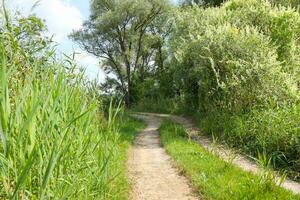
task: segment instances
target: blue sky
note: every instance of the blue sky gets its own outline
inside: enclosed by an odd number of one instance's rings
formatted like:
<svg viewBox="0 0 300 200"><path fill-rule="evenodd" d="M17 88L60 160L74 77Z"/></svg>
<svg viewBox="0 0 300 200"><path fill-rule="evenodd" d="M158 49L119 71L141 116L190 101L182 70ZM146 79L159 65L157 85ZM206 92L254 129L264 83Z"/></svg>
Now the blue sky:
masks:
<svg viewBox="0 0 300 200"><path fill-rule="evenodd" d="M90 0L40 0L38 6L32 10L32 6L38 1L36 0L6 0L11 8L12 9L16 9L20 11L26 15L33 12L40 18L44 19L49 31L49 34L54 35L55 42L57 42L59 51L70 55L74 52L76 52L76 60L80 66L85 67L87 76L90 79L98 79L99 81L103 81L105 77L104 73L101 69L97 58L93 56L88 54L82 50L72 41L68 39L68 35L74 30L79 29L84 21L88 18L89 14L89 5ZM175 2L179 0L177 0L170 0Z"/></svg>

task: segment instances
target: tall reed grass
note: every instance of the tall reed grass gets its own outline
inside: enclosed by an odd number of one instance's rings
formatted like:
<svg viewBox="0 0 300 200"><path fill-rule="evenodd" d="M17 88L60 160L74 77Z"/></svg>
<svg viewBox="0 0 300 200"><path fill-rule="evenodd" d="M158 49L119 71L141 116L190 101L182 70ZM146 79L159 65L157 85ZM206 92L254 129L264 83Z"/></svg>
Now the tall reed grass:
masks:
<svg viewBox="0 0 300 200"><path fill-rule="evenodd" d="M117 115L120 109L110 109L109 120L105 120L98 98L91 92L87 92L84 83L82 73L75 73L76 66L68 58L64 61L58 61L51 51L41 56L45 61L41 62L40 59L32 59L33 55L28 55L23 51L22 47L11 32L8 16L5 12L6 20L6 26L1 26L0 39L0 150L0 199L114 199L118 199L118 187L112 184L120 173L115 162L118 152L119 133Z"/></svg>

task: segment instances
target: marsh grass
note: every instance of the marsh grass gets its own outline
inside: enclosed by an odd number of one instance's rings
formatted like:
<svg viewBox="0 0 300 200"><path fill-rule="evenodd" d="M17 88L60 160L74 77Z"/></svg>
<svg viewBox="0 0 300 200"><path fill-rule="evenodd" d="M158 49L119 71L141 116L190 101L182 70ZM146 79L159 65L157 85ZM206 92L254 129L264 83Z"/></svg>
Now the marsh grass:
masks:
<svg viewBox="0 0 300 200"><path fill-rule="evenodd" d="M67 58L60 60L56 58L52 50L40 52L35 55L27 54L12 32L12 25L8 15L5 11L5 25L1 27L0 40L0 144L0 199L119 199L126 199L127 188L125 164L126 150L141 124L131 119L123 120L125 117L120 104L115 107L110 103L108 118L104 117L102 106L95 92L87 90L83 73L79 72L72 59Z"/></svg>

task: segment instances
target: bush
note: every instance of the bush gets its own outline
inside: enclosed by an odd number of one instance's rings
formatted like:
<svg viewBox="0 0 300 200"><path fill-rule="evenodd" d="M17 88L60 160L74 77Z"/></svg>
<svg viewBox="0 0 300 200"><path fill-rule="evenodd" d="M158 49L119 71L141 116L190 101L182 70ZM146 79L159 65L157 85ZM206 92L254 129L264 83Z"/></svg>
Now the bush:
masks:
<svg viewBox="0 0 300 200"><path fill-rule="evenodd" d="M283 105L287 103L296 102L299 98L296 76L293 69L287 70L287 66L281 62L283 58L280 52L285 52L285 46L288 42L286 36L282 41L278 34L272 38L273 34L266 34L266 31L261 30L263 27L273 33L276 30L281 30L283 35L289 35L287 30L276 26L265 27L266 22L255 22L251 21L254 17L263 21L264 18L269 19L271 17L264 17L259 12L263 6L276 13L276 9L272 9L270 4L251 1L244 3L240 1L231 1L221 8L206 9L194 8L181 15L177 21L177 25L178 29L175 30L173 45L175 56L182 67L178 70L181 75L179 78L184 81L182 89L184 93L188 104L192 106L192 102L199 102L195 105L200 107L200 110L205 110L208 104L213 104L218 107L236 111L244 111L259 106L268 106L271 101ZM296 20L291 17L287 18L293 22L300 20L299 14L294 14ZM298 37L291 35L292 43L296 43ZM243 13L244 18L237 20L239 13ZM247 16L247 12L255 10L254 14ZM178 32L182 31L184 29L182 37L178 36ZM189 20L197 23L189 24L185 23ZM298 34L296 27L292 32L296 35ZM252 4L257 5L252 9L248 9ZM205 15L212 16L216 13L215 17L209 18ZM294 61L292 68L297 66ZM296 53L288 47L291 53ZM177 37L181 38L178 43ZM279 11L276 14L281 15Z"/></svg>
<svg viewBox="0 0 300 200"><path fill-rule="evenodd" d="M175 70L176 86L180 88L180 98L185 108L198 112L196 116L204 132L215 135L232 146L237 147L254 156L262 152L266 153L272 158L275 167L284 167L298 174L300 173L299 142L299 121L300 117L299 102L299 61L300 17L299 12L292 8L273 4L267 1L253 0L246 1L240 0L231 0L219 8L206 8L193 7L178 10L175 16L176 25L171 35L169 43Z"/></svg>

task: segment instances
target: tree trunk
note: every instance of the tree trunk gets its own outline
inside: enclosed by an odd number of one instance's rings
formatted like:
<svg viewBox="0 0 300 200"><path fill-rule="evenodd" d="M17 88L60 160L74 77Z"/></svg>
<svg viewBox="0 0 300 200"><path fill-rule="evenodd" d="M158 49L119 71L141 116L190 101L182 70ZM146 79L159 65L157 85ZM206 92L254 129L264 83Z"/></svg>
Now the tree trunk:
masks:
<svg viewBox="0 0 300 200"><path fill-rule="evenodd" d="M130 58L127 57L127 50L123 40L121 34L119 34L119 38L120 46L123 56L126 68L127 82L127 91L125 95L125 104L128 109L131 105L131 73L131 67ZM129 50L130 52L130 49Z"/></svg>
<svg viewBox="0 0 300 200"><path fill-rule="evenodd" d="M126 62L127 78L127 92L125 98L125 103L127 108L130 108L132 102L131 101L131 90L132 86L131 79L131 70L130 66L131 67L129 62Z"/></svg>
<svg viewBox="0 0 300 200"><path fill-rule="evenodd" d="M128 94L128 90L125 95L125 104L126 108L130 108L131 103L130 99L130 95Z"/></svg>
<svg viewBox="0 0 300 200"><path fill-rule="evenodd" d="M164 65L163 61L164 63L163 59L162 50L162 46L159 46L159 50L158 48L159 54L159 60L160 64L159 62L160 67L159 65L160 71L162 73L164 69Z"/></svg>

